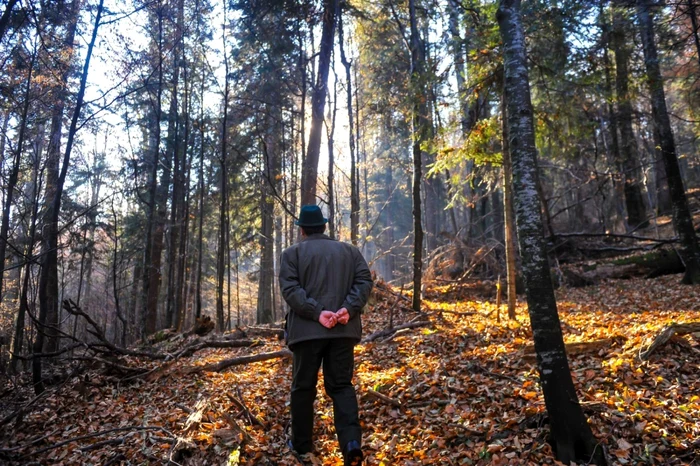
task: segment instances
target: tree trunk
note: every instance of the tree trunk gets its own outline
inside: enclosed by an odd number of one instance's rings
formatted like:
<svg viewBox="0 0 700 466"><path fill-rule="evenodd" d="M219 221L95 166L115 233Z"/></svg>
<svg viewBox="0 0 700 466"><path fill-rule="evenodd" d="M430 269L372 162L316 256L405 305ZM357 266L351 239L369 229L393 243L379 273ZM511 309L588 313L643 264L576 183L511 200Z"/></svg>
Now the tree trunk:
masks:
<svg viewBox="0 0 700 466"><path fill-rule="evenodd" d="M330 102L331 97L329 93L329 106L333 105L330 117L330 127L328 130L328 139L327 143L328 147L328 206L329 210L328 221L328 233L331 238L336 238L336 218L335 201L334 178L334 140L337 111L337 79L334 82L334 90L333 94L336 98L333 99L333 103Z"/></svg>
<svg viewBox="0 0 700 466"><path fill-rule="evenodd" d="M260 236L261 253L256 320L258 324L274 322L274 313L272 295L274 272L274 263L273 220L274 205L272 197L269 193L271 184L275 181L277 149L276 142L278 135L275 130L269 129L267 135L269 143L265 145L263 152L263 176L261 176L261 196L260 205L262 221Z"/></svg>
<svg viewBox="0 0 700 466"><path fill-rule="evenodd" d="M426 119L426 108L424 96L424 49L418 30L415 0L409 0L411 63L411 86L413 91L412 132L412 150L414 171L412 189L414 228L413 273L413 292L412 307L415 312L421 312L423 239L421 196L422 172L423 144L428 142L428 123Z"/></svg>
<svg viewBox="0 0 700 466"><path fill-rule="evenodd" d="M700 252L686 196L677 156L674 138L666 105L663 83L654 34L654 22L649 10L649 5L647 1L637 0L637 11L644 52L644 56L648 82L651 95L652 114L660 139L660 145L667 177L670 194L673 206L673 222L680 238L682 247L681 255L686 267L683 283L688 284L700 284Z"/></svg>
<svg viewBox="0 0 700 466"><path fill-rule="evenodd" d="M161 133L160 124L162 116L163 68L163 4L159 1L155 6L158 25L157 42L157 50L158 56L157 73L158 79L155 100L155 114L152 122L150 150L151 154L147 208L146 231L143 266L143 285L141 322L140 335L142 339L156 331L157 319L157 289L155 295L152 288L159 278L159 271L155 268L161 264L154 264L154 246L158 224L158 168L160 161L160 151ZM158 255L158 263L160 260L160 255Z"/></svg>
<svg viewBox="0 0 700 466"><path fill-rule="evenodd" d="M30 198L33 204L29 230L27 238L27 244L24 252L25 260L25 264L23 268L22 281L20 292L19 303L16 319L14 325L14 331L11 343L10 373L17 373L18 356L21 354L24 339L25 321L25 317L28 311L29 284L31 276L32 267L34 264L34 252L39 201L39 177L40 165L39 154L36 154L32 173L33 177L33 192Z"/></svg>
<svg viewBox="0 0 700 466"><path fill-rule="evenodd" d="M698 60L700 63L700 37L698 33L698 20L697 18L695 0L687 0L687 14L691 21L692 32ZM0 33L0 40L2 36Z"/></svg>
<svg viewBox="0 0 700 466"><path fill-rule="evenodd" d="M350 156L350 166L351 212L350 216L351 228L351 243L357 247L359 234L359 214L360 210L359 189L359 182L358 177L356 147L355 143L352 95L351 64L347 58L345 53L344 42L344 34L342 13L338 12L338 23L339 45L341 61L345 69L346 90L347 94L348 126Z"/></svg>
<svg viewBox="0 0 700 466"><path fill-rule="evenodd" d="M602 449L596 447L596 442L580 407L567 360L549 268L543 234L542 215L536 187L536 154L533 111L530 96L524 32L520 19L520 0L502 0L499 5L497 17L504 46L504 66L507 103L509 147L512 162L516 217L522 262L522 268L525 279L528 306L538 362L538 366L545 403L551 422L552 447L557 459L566 464L573 461L595 462L600 465L606 464Z"/></svg>
<svg viewBox="0 0 700 466"><path fill-rule="evenodd" d="M5 9L0 19L0 40L1 42L9 24L10 17L13 9L18 0L8 0L7 5L6 3Z"/></svg>
<svg viewBox="0 0 700 466"><path fill-rule="evenodd" d="M312 112L311 127L309 135L308 150L302 164L301 199L301 205L316 204L316 193L317 175L320 150L321 137L324 115L324 110L330 64L333 47L333 41L336 22L337 0L323 0L324 9L323 16L323 23L316 84L313 90L312 99Z"/></svg>
<svg viewBox="0 0 700 466"><path fill-rule="evenodd" d="M23 148L26 137L27 120L29 113L31 90L34 69L37 53L36 48L32 53L29 65L25 90L23 98L24 100L17 143L12 166L5 189L5 200L2 215L2 224L0 228L0 303L2 303L4 297L3 293L6 249L8 241L9 225L11 220L10 213L13 205L15 188L19 177L20 165ZM5 130L1 136L3 140L3 153L4 147L5 134L9 117L9 113L7 113L4 125Z"/></svg>
<svg viewBox="0 0 700 466"><path fill-rule="evenodd" d="M229 64L227 52L226 31L226 2L225 0L223 5L224 13L224 22L222 35L224 54L225 76L225 82L223 100L222 136L221 137L221 157L220 161L221 165L221 181L219 219L219 238L217 254L217 277L216 300L216 317L217 331L222 332L225 330L224 325L224 299L223 301L227 243L228 183L227 156L227 145L228 107L230 83L229 72Z"/></svg>
<svg viewBox="0 0 700 466"><path fill-rule="evenodd" d="M621 157L618 162L623 174L624 186L624 194L627 211L627 220L629 227L633 229L646 226L648 222L646 209L641 188L641 174L637 144L632 125L632 107L629 92L629 75L628 70L629 52L627 42L627 32L631 29L621 5L621 0L614 0L616 4L613 9L613 15L612 44L615 55L616 75L616 88L618 109L617 118L621 141Z"/></svg>
<svg viewBox="0 0 700 466"><path fill-rule="evenodd" d="M96 16L93 30L80 80L80 87L77 96L76 103L67 137L66 145L60 174L55 187L54 196L51 200L45 218L48 222L49 228L45 222L44 238L46 255L42 266L38 293L40 302L37 334L33 349L34 354L42 353L44 346L44 334L42 326L53 323L48 320L51 305L58 302L58 295L50 296L48 288L50 279L57 276L57 262L58 224L63 188L66 178L78 122L83 103L90 62L103 10L103 0L100 1L96 11ZM45 390L41 374L41 358L33 358L33 381L37 395ZM47 345L47 350L52 352L51 346L57 348L57 342L53 345ZM78 9L76 4L76 19Z"/></svg>
<svg viewBox="0 0 700 466"><path fill-rule="evenodd" d="M502 100L502 136L503 177L504 227L504 234L507 275L506 283L507 289L508 317L513 320L517 319L515 310L517 301L516 287L517 265L516 253L516 231L513 207L513 190L512 167L509 144L507 101L507 91L504 85Z"/></svg>
<svg viewBox="0 0 700 466"><path fill-rule="evenodd" d="M200 131L199 175L199 201L198 216L199 220L198 225L198 254L196 278L195 307L195 318L200 318L202 309L202 273L203 251L203 228L205 188L204 181L204 147L205 143L204 130L204 106L200 105L199 125ZM200 97L202 102L204 102L204 69L202 71L200 90Z"/></svg>

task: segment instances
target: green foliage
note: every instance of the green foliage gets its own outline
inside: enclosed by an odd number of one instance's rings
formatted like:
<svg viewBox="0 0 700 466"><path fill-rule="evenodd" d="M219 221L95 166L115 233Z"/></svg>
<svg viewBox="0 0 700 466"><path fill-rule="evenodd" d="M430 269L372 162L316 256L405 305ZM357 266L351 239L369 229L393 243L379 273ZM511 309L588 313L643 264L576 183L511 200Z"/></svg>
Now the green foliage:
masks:
<svg viewBox="0 0 700 466"><path fill-rule="evenodd" d="M499 166L502 162L502 153L499 149L501 133L500 119L496 116L478 121L460 146L445 146L437 149L437 158L429 171L429 176L434 176L446 170L451 170L461 165L468 160L472 160L478 165L484 165L489 164Z"/></svg>

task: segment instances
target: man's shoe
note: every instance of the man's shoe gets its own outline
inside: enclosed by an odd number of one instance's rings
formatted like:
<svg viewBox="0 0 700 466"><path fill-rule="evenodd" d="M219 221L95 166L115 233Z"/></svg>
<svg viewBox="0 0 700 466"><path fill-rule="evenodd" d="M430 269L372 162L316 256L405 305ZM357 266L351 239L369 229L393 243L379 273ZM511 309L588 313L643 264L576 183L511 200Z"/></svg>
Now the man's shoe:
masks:
<svg viewBox="0 0 700 466"><path fill-rule="evenodd" d="M351 440L346 446L343 453L344 459L344 466L358 466L362 464L363 454L359 442L355 440Z"/></svg>

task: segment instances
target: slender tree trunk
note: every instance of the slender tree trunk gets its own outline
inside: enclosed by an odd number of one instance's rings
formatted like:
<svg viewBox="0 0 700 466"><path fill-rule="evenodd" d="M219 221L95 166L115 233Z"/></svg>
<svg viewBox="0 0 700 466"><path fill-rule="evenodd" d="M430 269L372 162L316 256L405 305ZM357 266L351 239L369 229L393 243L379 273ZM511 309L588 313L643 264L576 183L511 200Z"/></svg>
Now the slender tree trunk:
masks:
<svg viewBox="0 0 700 466"><path fill-rule="evenodd" d="M273 218L274 206L272 198L269 194L270 184L275 182L276 165L275 161L277 149L276 140L279 136L274 129L275 125L267 131L268 142L262 152L263 160L262 167L264 171L261 177L261 198L260 202L261 218L260 244L261 252L256 321L259 324L274 322L274 313L272 295L274 265Z"/></svg>
<svg viewBox="0 0 700 466"><path fill-rule="evenodd" d="M666 105L665 95L654 33L654 21L651 15L649 4L647 0L637 0L637 13L644 51L647 80L651 92L652 115L659 135L662 154L668 182L669 190L673 206L673 222L681 241L681 255L686 267L683 283L688 284L700 284L700 250L689 209L677 156L674 138Z"/></svg>
<svg viewBox="0 0 700 466"><path fill-rule="evenodd" d="M641 174L637 144L632 125L632 106L629 93L629 75L628 70L629 52L627 44L627 32L631 29L622 9L621 0L614 0L616 4L613 9L613 18L612 43L615 55L616 75L616 88L618 109L617 120L620 129L621 147L621 158L618 162L622 170L624 182L624 193L627 212L627 220L630 228L636 228L640 226L646 226L648 222L646 209L641 188Z"/></svg>
<svg viewBox="0 0 700 466"><path fill-rule="evenodd" d="M330 238L336 238L336 214L335 201L334 178L334 140L337 109L337 78L334 82L334 90L333 94L336 98L333 99L333 103L330 102L331 97L329 93L329 106L333 106L329 116L330 122L330 127L328 130L328 155L329 159L328 164L328 204L329 208L328 225L328 230Z"/></svg>
<svg viewBox="0 0 700 466"><path fill-rule="evenodd" d="M90 62L103 10L103 0L101 0L96 11L96 16L93 30L80 80L80 86L67 137L66 146L60 173L55 188L54 196L49 205L45 219L49 221L43 225L49 231L44 232L45 249L47 253L41 269L39 292L40 308L38 322L39 326L33 348L34 355L40 353L44 350L44 333L41 326L48 324L58 325L48 320L51 305L55 303L57 308L58 295L50 296L48 288L51 277L57 276L57 263L58 223L63 189L68 169L78 122L83 104ZM33 358L33 382L37 395L45 390L41 374L42 369L41 358ZM57 347L57 344L47 346L50 352Z"/></svg>
<svg viewBox="0 0 700 466"><path fill-rule="evenodd" d="M23 95L24 100L16 149L14 154L12 166L5 189L5 200L2 215L2 224L0 228L0 302L1 304L4 296L3 293L6 249L9 238L8 237L11 209L13 205L14 197L14 193L19 175L21 158L26 136L27 120L29 112L32 82L37 52L35 47L32 53L29 65L25 90ZM9 116L8 113L4 124L5 130L0 137L2 137L4 146L5 133Z"/></svg>
<svg viewBox="0 0 700 466"><path fill-rule="evenodd" d="M33 192L30 198L32 201L32 209L29 232L27 238L27 244L25 250L25 264L23 268L22 283L20 291L19 304L14 327L14 331L11 343L10 373L17 373L18 357L21 353L24 339L25 322L25 318L29 308L28 303L29 284L34 263L34 252L36 233L36 227L38 218L39 196L40 189L39 182L40 161L37 153L34 163L33 170Z"/></svg>
<svg viewBox="0 0 700 466"><path fill-rule="evenodd" d="M223 297L225 273L225 259L227 247L227 231L228 191L227 150L227 143L228 107L230 79L229 78L229 66L226 43L226 0L224 0L224 23L222 36L223 40L225 72L225 81L223 101L223 114L221 144L221 180L219 222L219 241L217 253L217 278L216 301L216 317L217 329L221 332L225 331L224 324L224 304Z"/></svg>
<svg viewBox="0 0 700 466"><path fill-rule="evenodd" d="M412 115L413 135L412 149L414 173L412 190L414 226L413 277L413 297L412 306L414 311L421 313L422 283L423 234L421 198L422 171L423 144L427 142L428 126L426 119L426 108L424 95L424 78L423 74L424 66L424 49L418 31L415 0L409 0L411 60L411 81L413 105Z"/></svg>
<svg viewBox="0 0 700 466"><path fill-rule="evenodd" d="M323 0L324 9L323 16L323 22L317 79L312 96L312 116L307 153L302 165L301 198L302 205L316 204L316 190L318 166L320 151L321 135L323 124L325 100L327 92L327 87L333 44L334 33L336 24L336 14L338 0Z"/></svg>
<svg viewBox="0 0 700 466"><path fill-rule="evenodd" d="M199 175L199 203L198 214L199 218L198 229L198 254L196 280L195 311L195 318L200 318L202 309L202 272L203 250L203 228L205 188L204 183L204 147L205 143L204 130L204 106L200 105L199 125L200 131ZM204 72L202 72L200 92L201 96L201 102L204 102Z"/></svg>
<svg viewBox="0 0 700 466"><path fill-rule="evenodd" d="M179 202L182 214L179 219L181 234L179 235L178 254L177 279L175 293L176 297L173 327L178 330L181 330L185 315L187 287L185 281L185 275L188 257L187 252L187 248L189 240L189 223L191 167L192 159L191 152L189 151L190 129L190 106L188 72L187 64L183 63L184 91L184 100L183 107L184 111L183 152L183 169L186 173L184 188L181 191Z"/></svg>
<svg viewBox="0 0 700 466"><path fill-rule="evenodd" d="M598 448L579 403L568 364L551 278L543 234L542 215L535 185L536 175L536 154L533 111L530 96L524 34L520 18L520 0L505 0L500 2L497 17L504 46L504 64L507 105L509 146L512 162L516 217L522 262L522 268L526 284L527 300L534 340L542 389L548 413L550 417L552 445L556 458L565 463L581 461L605 465L605 459L602 449Z"/></svg>
<svg viewBox="0 0 700 466"><path fill-rule="evenodd" d="M513 320L517 319L515 310L517 301L516 286L517 267L516 232L515 221L513 207L513 190L512 165L509 144L508 119L507 106L507 90L504 85L502 100L502 122L503 126L502 130L503 184L504 219L505 218L504 236L506 260L508 317Z"/></svg>
<svg viewBox="0 0 700 466"><path fill-rule="evenodd" d="M352 95L351 62L347 59L344 46L344 34L342 12L338 11L338 28L339 46L341 61L345 69L348 119L348 126L350 157L351 213L350 217L351 225L351 243L357 247L359 234L359 215L360 207L358 179L357 160L354 127Z"/></svg>
<svg viewBox="0 0 700 466"><path fill-rule="evenodd" d="M114 234L114 247L112 260L113 288L113 293L115 301L115 310L117 319L122 323L122 330L120 340L121 347L126 347L127 341L126 339L128 322L123 314L119 297L119 235L118 218L116 210L114 207L114 199L113 197L112 206L112 210Z"/></svg>

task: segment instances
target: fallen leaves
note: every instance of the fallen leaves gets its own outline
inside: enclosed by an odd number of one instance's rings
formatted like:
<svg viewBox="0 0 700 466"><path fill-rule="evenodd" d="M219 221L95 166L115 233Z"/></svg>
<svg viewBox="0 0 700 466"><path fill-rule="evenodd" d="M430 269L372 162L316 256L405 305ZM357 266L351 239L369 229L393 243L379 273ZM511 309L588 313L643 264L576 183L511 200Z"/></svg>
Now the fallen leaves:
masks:
<svg viewBox="0 0 700 466"><path fill-rule="evenodd" d="M424 307L433 325L429 328L417 328L356 347L356 377L367 465L456 465L557 464L546 441L548 421L534 362L528 362L527 355L532 339L524 304L518 306L518 322L497 322L494 303L473 300L467 291L454 287L430 287ZM221 372L185 373L184 368L217 364L229 359L252 360L259 354L285 351L272 332L257 348L207 348L171 363L171 368L150 381L138 380L121 383L114 377L92 369L87 380L75 377L28 409L20 423L0 433L0 460L17 464L30 460L54 464L102 464L122 460L137 464L165 462L176 449L170 438L182 447L181 464L299 465L285 445L291 371L289 359L281 358L233 366ZM573 348L569 363L582 405L594 433L615 464L688 464L700 454L700 348L696 335L675 336L642 363L637 356L667 324L700 321L700 289L678 285L677 275L649 280L610 281L594 287L558 290L558 302L567 348ZM316 453L311 463L322 465L342 465L334 433L332 404L324 393L321 376L316 412ZM381 300L363 316L367 335L386 328L394 298ZM146 426L163 431L125 431L92 439L69 441L89 434L133 425ZM409 310L393 309L395 326L409 321L417 315ZM158 364L128 356L122 363L154 369ZM44 448L68 441L61 446L35 454ZM92 451L83 449L105 440ZM206 400L205 408L196 405L198 400ZM187 424L194 412L197 421Z"/></svg>

